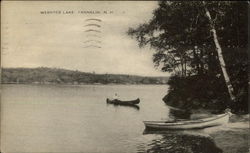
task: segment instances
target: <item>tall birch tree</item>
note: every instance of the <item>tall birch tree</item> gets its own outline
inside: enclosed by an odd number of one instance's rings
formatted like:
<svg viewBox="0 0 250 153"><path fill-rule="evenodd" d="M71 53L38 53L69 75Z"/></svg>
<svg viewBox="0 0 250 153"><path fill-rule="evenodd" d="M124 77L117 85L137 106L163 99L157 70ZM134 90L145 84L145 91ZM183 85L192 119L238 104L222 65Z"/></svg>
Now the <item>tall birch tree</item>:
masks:
<svg viewBox="0 0 250 153"><path fill-rule="evenodd" d="M226 84L228 91L229 94L232 101L235 101L234 90L228 74L226 68L226 66L222 52L221 46L218 40L218 38L216 30L214 25L214 21L212 20L211 15L206 5L206 2L204 1L202 1L204 6L205 12L210 24L212 35L213 33L213 37L214 43L216 47L216 52L217 50L218 57L220 64L221 69L223 73L223 74Z"/></svg>

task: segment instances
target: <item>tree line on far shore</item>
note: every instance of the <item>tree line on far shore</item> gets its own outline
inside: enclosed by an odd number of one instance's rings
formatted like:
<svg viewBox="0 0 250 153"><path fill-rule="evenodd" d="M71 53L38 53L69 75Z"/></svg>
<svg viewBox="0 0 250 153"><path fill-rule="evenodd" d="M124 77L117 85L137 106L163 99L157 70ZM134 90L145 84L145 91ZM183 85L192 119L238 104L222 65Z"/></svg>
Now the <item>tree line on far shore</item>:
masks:
<svg viewBox="0 0 250 153"><path fill-rule="evenodd" d="M3 84L11 83L16 84L166 84L168 78L164 77L147 77L131 75L108 74L99 74L82 72L63 69L53 68L39 67L41 68L2 68L1 80Z"/></svg>

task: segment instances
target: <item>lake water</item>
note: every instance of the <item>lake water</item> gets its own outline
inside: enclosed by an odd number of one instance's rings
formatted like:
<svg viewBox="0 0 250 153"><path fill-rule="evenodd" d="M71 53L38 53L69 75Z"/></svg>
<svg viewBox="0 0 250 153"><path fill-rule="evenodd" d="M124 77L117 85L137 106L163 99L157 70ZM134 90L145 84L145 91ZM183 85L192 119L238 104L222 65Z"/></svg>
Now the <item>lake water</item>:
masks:
<svg viewBox="0 0 250 153"><path fill-rule="evenodd" d="M12 152L61 152L70 153L74 152L95 153L112 153L125 152L129 153L144 152L162 152L199 153L209 150L214 153L222 151L216 147L212 141L203 137L199 137L181 132L151 133L144 130L143 120L164 120L168 119L169 110L162 100L162 97L167 93L168 87L165 85L81 85L77 86L67 85L2 85L1 108L1 149L3 153ZM112 97L114 93L118 93L122 99L126 100L140 98L139 108L133 107L116 106L106 103L106 97ZM204 147L209 147L204 151Z"/></svg>

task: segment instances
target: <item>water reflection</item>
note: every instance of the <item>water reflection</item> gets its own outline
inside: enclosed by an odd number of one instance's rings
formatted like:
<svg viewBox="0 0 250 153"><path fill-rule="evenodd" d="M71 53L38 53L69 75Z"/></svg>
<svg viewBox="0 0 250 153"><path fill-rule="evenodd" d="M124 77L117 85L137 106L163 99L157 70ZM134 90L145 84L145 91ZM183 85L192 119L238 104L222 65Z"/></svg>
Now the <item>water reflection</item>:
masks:
<svg viewBox="0 0 250 153"><path fill-rule="evenodd" d="M139 111L140 109L141 108L137 105L123 105L111 104L107 103L107 106L119 107L123 107L132 108Z"/></svg>
<svg viewBox="0 0 250 153"><path fill-rule="evenodd" d="M153 140L147 142L147 144L139 144L137 148L137 152L140 153L144 152L153 153L222 153L223 151L215 145L215 143L210 137L202 135L200 132L196 132L192 131L188 132L176 131L150 131L144 130L143 134L159 135L162 137L155 137L158 139L151 139ZM142 146L146 146L143 149Z"/></svg>

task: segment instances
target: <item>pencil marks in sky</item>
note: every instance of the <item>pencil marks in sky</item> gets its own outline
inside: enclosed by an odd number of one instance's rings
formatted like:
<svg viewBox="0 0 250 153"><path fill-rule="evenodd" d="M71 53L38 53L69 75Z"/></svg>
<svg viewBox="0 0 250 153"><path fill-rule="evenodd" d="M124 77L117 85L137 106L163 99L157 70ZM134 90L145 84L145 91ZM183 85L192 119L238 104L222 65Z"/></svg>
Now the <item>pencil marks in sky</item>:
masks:
<svg viewBox="0 0 250 153"><path fill-rule="evenodd" d="M101 43L101 41L97 40L88 40L83 42L84 43L92 42Z"/></svg>
<svg viewBox="0 0 250 153"><path fill-rule="evenodd" d="M85 20L86 21L93 21L102 22L102 20L100 19L94 18L90 18Z"/></svg>
<svg viewBox="0 0 250 153"><path fill-rule="evenodd" d="M84 48L102 48L100 46L94 45L88 45L86 46L82 47Z"/></svg>
<svg viewBox="0 0 250 153"><path fill-rule="evenodd" d="M95 38L101 38L101 36L94 34L86 34L86 37L89 37L92 38L90 37Z"/></svg>
<svg viewBox="0 0 250 153"><path fill-rule="evenodd" d="M101 30L102 25L101 27L102 20L97 18L89 18L85 20L84 31L85 38L86 38L84 42L82 43L84 44L83 48L101 48L101 40L99 39L103 38L101 36L102 31Z"/></svg>
<svg viewBox="0 0 250 153"><path fill-rule="evenodd" d="M83 31L86 32L94 32L101 33L101 31L100 30L90 29L88 30Z"/></svg>
<svg viewBox="0 0 250 153"><path fill-rule="evenodd" d="M86 24L85 27L90 26L94 26L100 28L102 26L98 24Z"/></svg>

